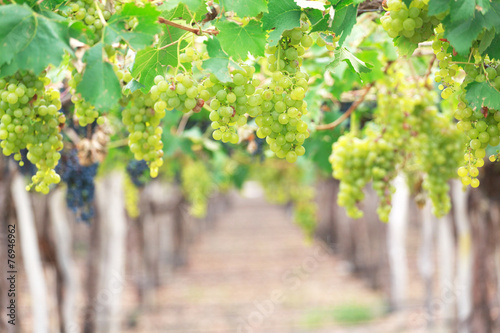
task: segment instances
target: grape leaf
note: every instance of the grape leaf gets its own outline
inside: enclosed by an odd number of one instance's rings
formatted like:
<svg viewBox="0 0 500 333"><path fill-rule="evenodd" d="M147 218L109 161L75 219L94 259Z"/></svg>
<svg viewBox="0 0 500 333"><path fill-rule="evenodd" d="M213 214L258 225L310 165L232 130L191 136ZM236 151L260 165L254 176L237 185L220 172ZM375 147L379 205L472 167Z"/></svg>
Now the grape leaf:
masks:
<svg viewBox="0 0 500 333"><path fill-rule="evenodd" d="M16 53L20 52L30 41L35 34L36 24L35 18L32 11L28 8L22 6L12 5L6 5L4 6L0 6L0 66L11 61L14 57Z"/></svg>
<svg viewBox="0 0 500 333"><path fill-rule="evenodd" d="M177 57L177 49L178 45L176 43L167 47L166 46L175 42L186 32L180 29L167 26L163 27L163 34L158 44L154 47L147 47L136 54L132 70L132 76L144 85L143 91L148 91L154 83L154 77L158 75L163 75L167 66L177 67L178 58ZM180 47L184 47L187 43L182 40Z"/></svg>
<svg viewBox="0 0 500 333"><path fill-rule="evenodd" d="M301 8L292 0L270 0L268 7L269 12L264 14L262 20L264 29L268 30L275 29L269 34L268 41L270 46L275 46L279 41L283 32L300 26Z"/></svg>
<svg viewBox="0 0 500 333"><path fill-rule="evenodd" d="M413 0L403 0L404 4L409 8L412 1Z"/></svg>
<svg viewBox="0 0 500 333"><path fill-rule="evenodd" d="M263 12L267 12L268 8L265 0L220 0L220 4L222 8L226 11L232 11L236 13L240 17L254 17Z"/></svg>
<svg viewBox="0 0 500 333"><path fill-rule="evenodd" d="M108 110L117 104L121 95L121 87L112 65L103 59L103 43L98 43L88 50L85 54L83 59L86 64L81 83L77 86L77 92L81 94L84 99L91 104L94 105L97 110Z"/></svg>
<svg viewBox="0 0 500 333"><path fill-rule="evenodd" d="M336 11L341 9L347 6L354 5L352 4L357 5L361 3L365 2L365 0L341 0L343 1L339 1L334 7Z"/></svg>
<svg viewBox="0 0 500 333"><path fill-rule="evenodd" d="M125 87L131 91L129 92L133 92L132 93L138 90L145 88L145 86L136 80L134 79L130 81Z"/></svg>
<svg viewBox="0 0 500 333"><path fill-rule="evenodd" d="M406 38L400 36L394 39L394 44L397 48L398 52L400 56L411 56L415 50L418 46L418 44L412 42Z"/></svg>
<svg viewBox="0 0 500 333"><path fill-rule="evenodd" d="M334 56L335 60L328 64L326 68L328 70L334 72L336 67L340 65L342 61L347 63L351 69L355 71L358 75L361 80L360 73L368 73L373 66L369 64L362 61L356 57L344 47L339 47L334 52Z"/></svg>
<svg viewBox="0 0 500 333"><path fill-rule="evenodd" d="M478 51L482 54L491 44L495 36L495 30L494 28L484 32L484 34L479 44Z"/></svg>
<svg viewBox="0 0 500 333"><path fill-rule="evenodd" d="M187 8L184 4L180 3L179 2L178 6L172 9L163 11L161 15L164 19L171 20L175 19L180 18L186 21L190 21L191 20L191 16L188 9ZM159 7L160 9L163 5Z"/></svg>
<svg viewBox="0 0 500 333"><path fill-rule="evenodd" d="M219 40L216 38L209 38L205 43L207 46L207 50L209 57L209 59L204 60L202 67L212 73L222 82L227 82L231 81L231 77L229 73L228 67L229 63L229 57L222 49Z"/></svg>
<svg viewBox="0 0 500 333"><path fill-rule="evenodd" d="M133 49L141 49L153 43L155 35L161 31L161 27L157 21L160 13L155 7L148 3L143 7L138 7L133 3L128 3L123 6L122 11L114 14L108 21L108 25L105 27L104 38L105 43L110 44L118 42L122 39L126 41ZM126 23L134 18L137 19L138 23L137 27L130 31L126 28Z"/></svg>
<svg viewBox="0 0 500 333"><path fill-rule="evenodd" d="M500 60L500 34L497 34L493 40L491 42L489 46L485 51L484 53L489 55L490 58Z"/></svg>
<svg viewBox="0 0 500 333"><path fill-rule="evenodd" d="M19 70L30 70L38 74L50 64L57 66L61 63L64 52L74 54L69 44L69 38L68 23L50 19L35 13L24 7L13 5L7 5L5 6L0 6L0 59L2 59L0 70L0 77L13 74ZM11 13L17 18L13 23L9 18ZM9 26L9 22L14 26L13 32ZM17 36L11 35L11 32L20 33ZM26 10L31 11L28 16Z"/></svg>
<svg viewBox="0 0 500 333"><path fill-rule="evenodd" d="M356 22L357 18L357 6L350 5L337 10L334 12L333 21L331 18L331 13L327 13L318 23L313 26L311 32L322 31L329 31L334 32L336 36L341 36L338 42L340 47L351 32Z"/></svg>
<svg viewBox="0 0 500 333"><path fill-rule="evenodd" d="M474 15L475 7L475 1L471 0L458 0L456 1L452 1L450 5L450 14L449 14L451 22L468 19Z"/></svg>
<svg viewBox="0 0 500 333"><path fill-rule="evenodd" d="M484 17L481 13L477 12L475 16L468 19L452 22L448 15L443 21L443 25L445 26L445 31L444 35L455 49L457 53L464 55L469 51L472 43L477 37L487 23Z"/></svg>
<svg viewBox="0 0 500 333"><path fill-rule="evenodd" d="M476 108L481 108L479 107L485 106L492 109L500 110L500 92L494 88L487 82L473 82L468 85L467 88L466 98L470 105Z"/></svg>
<svg viewBox="0 0 500 333"><path fill-rule="evenodd" d="M450 8L450 0L431 0L433 1L429 1L428 14L429 16L436 15L443 13L449 10Z"/></svg>
<svg viewBox="0 0 500 333"><path fill-rule="evenodd" d="M236 59L246 60L249 52L255 57L264 55L266 40L266 33L262 29L260 23L252 19L246 26L240 26L234 22L226 21L221 21L215 25L220 32L218 38L222 47L226 53Z"/></svg>
<svg viewBox="0 0 500 333"><path fill-rule="evenodd" d="M336 36L341 36L338 42L339 46L341 46L346 38L351 32L356 22L357 18L357 5L355 6L349 6L345 7L340 10L336 11L333 23L331 30L335 33Z"/></svg>
<svg viewBox="0 0 500 333"><path fill-rule="evenodd" d="M201 19L207 12L206 4L204 0L171 0L166 2L159 7L162 10L171 10L177 7L181 3L185 5L187 9L190 14L188 20L194 19L197 20Z"/></svg>

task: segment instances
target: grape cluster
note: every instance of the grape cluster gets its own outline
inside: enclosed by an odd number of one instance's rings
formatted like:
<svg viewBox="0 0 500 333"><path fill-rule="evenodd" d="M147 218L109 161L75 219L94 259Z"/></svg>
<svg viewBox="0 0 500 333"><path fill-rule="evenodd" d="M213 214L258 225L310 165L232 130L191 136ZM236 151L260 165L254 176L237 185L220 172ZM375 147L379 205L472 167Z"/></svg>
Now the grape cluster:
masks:
<svg viewBox="0 0 500 333"><path fill-rule="evenodd" d="M400 38L406 40L411 43L416 44L428 40L433 34L434 27L438 25L441 20L435 16L428 16L428 4L429 0L413 0L408 8L402 0L387 0L385 8L389 11L381 18L382 27L388 32L388 35L392 38Z"/></svg>
<svg viewBox="0 0 500 333"><path fill-rule="evenodd" d="M78 120L79 125L83 127L88 125L94 123L95 120L99 118L99 113L94 106L87 102L83 98L80 94L76 93L76 89L78 85L82 79L82 75L75 70L72 76L68 82L68 84L71 89L71 100L74 105L74 114Z"/></svg>
<svg viewBox="0 0 500 333"><path fill-rule="evenodd" d="M62 136L60 132L60 125L66 121L64 115L58 111L61 107L60 95L58 91L51 89L46 89L46 85L50 83L44 72L37 76L30 72L18 72L12 76L0 79L0 145L4 155L8 156L14 153L14 159L22 164L20 150L27 148L27 159L37 166L37 172L32 178L32 184L26 188L30 189L34 185L37 192L48 193L50 185L60 182L60 178L54 170L60 158L59 150L63 149Z"/></svg>
<svg viewBox="0 0 500 333"><path fill-rule="evenodd" d="M89 43L92 44L97 43L101 38L102 33L104 25L102 20L100 14L102 14L102 18L106 21L111 17L111 12L105 9L105 5L101 1L87 0L81 0L77 1L73 1L68 4L69 10L63 11L63 15L69 16L75 20L83 22L91 32L92 31L95 35L94 39Z"/></svg>
<svg viewBox="0 0 500 333"><path fill-rule="evenodd" d="M95 188L95 178L99 164L95 163L89 166L85 166L81 165L78 156L78 151L75 149L71 149L63 152L61 160L57 168L57 172L61 175L62 181L67 184L66 204L75 213L77 220L89 223L94 215L94 209L93 205Z"/></svg>
<svg viewBox="0 0 500 333"><path fill-rule="evenodd" d="M213 188L213 181L209 170L202 160L195 161L187 159L184 163L181 169L181 185L185 197L190 204L190 213L194 216L200 218L206 216L207 205L209 197Z"/></svg>
<svg viewBox="0 0 500 333"><path fill-rule="evenodd" d="M303 143L309 135L306 123L301 120L302 115L307 114L307 104L304 100L308 87L308 75L300 71L300 67L305 50L313 44L313 39L305 33L310 26L304 21L300 27L285 31L277 46L267 47L266 51L268 55L269 69L272 73L270 84L264 89L257 89L254 95L248 98L250 107L259 106L262 112L255 120L259 128L256 133L259 138L265 138L271 149L279 158L284 158L291 163L295 162L298 156L304 155L305 151Z"/></svg>
<svg viewBox="0 0 500 333"><path fill-rule="evenodd" d="M359 138L352 134L341 137L333 146L333 151L330 159L333 169L333 176L341 181L338 204L346 207L348 215L354 218L362 217L362 213L356 205L364 199L363 188L371 181L377 195L381 198L378 213L381 220L386 221L390 213L392 189L389 182L400 172L405 172L408 180L413 181L410 188L422 188L432 201L435 216L444 216L451 208L448 181L454 177L456 169L460 164L464 139L462 134L456 128L452 120L451 112L439 112L436 105L437 94L428 88L429 82L407 80L398 68L390 68L388 72L389 76L377 83L377 108L374 113L374 121L361 132Z"/></svg>
<svg viewBox="0 0 500 333"><path fill-rule="evenodd" d="M250 66L242 65L242 69L238 69L231 72L233 81L226 83L220 82L215 75L211 74L209 79L203 83L212 98L210 104L211 112L209 117L212 122L211 125L214 130L212 135L215 140L222 140L222 142L238 143L239 137L236 129L236 125L241 126L245 125L247 121L246 113L253 117L260 113L259 103L255 100L254 92L259 84L258 80L252 79L256 68Z"/></svg>
<svg viewBox="0 0 500 333"><path fill-rule="evenodd" d="M433 49L439 62L440 70L436 72L435 81L440 83L441 95L442 99L448 99L455 93L459 101L454 116L458 121L456 128L467 136L467 142L462 166L458 168L457 172L464 186L470 185L475 188L479 186L480 182L477 178L479 174L479 168L483 166L487 147L500 145L500 111L483 107L471 107L466 98L467 86L473 82L483 82L488 81L495 89L500 89L500 62L482 58L473 48L473 62L464 65L465 78L461 82L458 78L462 68L457 64L452 62L453 52L449 42L443 38L444 31L440 25L436 30L436 37L433 42Z"/></svg>
<svg viewBox="0 0 500 333"><path fill-rule="evenodd" d="M164 107L158 106L158 102L154 102L152 94L144 95L139 89L132 94L130 104L122 111L122 120L129 133L129 139L128 144L136 160L145 160L150 168L150 174L153 178L157 176L159 169L163 164L163 142L161 141L163 130L160 123L166 113Z"/></svg>
<svg viewBox="0 0 500 333"><path fill-rule="evenodd" d="M147 163L143 160L131 160L127 165L126 170L133 184L137 187L142 187L145 185L145 181L143 176L148 167Z"/></svg>
<svg viewBox="0 0 500 333"><path fill-rule="evenodd" d="M332 154L329 159L333 169L333 176L341 180L338 198L338 204L346 208L347 214L353 218L359 218L363 216L362 211L357 207L357 203L364 199L364 194L363 189L371 180L373 187L381 199L377 211L382 221L387 221L391 207L391 198L393 190L392 186L390 182L396 175L396 171L393 166L397 164L398 157L395 152L395 148L392 143L383 139L375 140L372 136L362 139L349 135L344 135L332 146Z"/></svg>
<svg viewBox="0 0 500 333"><path fill-rule="evenodd" d="M164 76L159 75L154 78L155 85L150 89L150 96L154 102L154 108L156 112L162 113L166 110L171 110L175 109L186 113L190 111L196 112L200 112L204 104L204 101L209 99L209 94L205 87L199 84L191 75L185 74L179 74L175 76L168 75Z"/></svg>
<svg viewBox="0 0 500 333"><path fill-rule="evenodd" d="M487 63L484 68L480 65L466 65L466 76L462 84L462 89L458 96L459 102L454 115L458 121L457 128L466 134L469 140L466 146L466 152L464 156L465 165L461 166L458 170L458 174L462 179L462 183L467 186L478 187L480 182L477 178L479 173L478 168L484 165L483 159L486 155L486 149L489 145L493 147L500 144L500 111L487 108L489 107L473 108L468 104L466 97L466 85L471 82L482 82L487 79L495 85L495 81L500 72L500 65L493 63Z"/></svg>

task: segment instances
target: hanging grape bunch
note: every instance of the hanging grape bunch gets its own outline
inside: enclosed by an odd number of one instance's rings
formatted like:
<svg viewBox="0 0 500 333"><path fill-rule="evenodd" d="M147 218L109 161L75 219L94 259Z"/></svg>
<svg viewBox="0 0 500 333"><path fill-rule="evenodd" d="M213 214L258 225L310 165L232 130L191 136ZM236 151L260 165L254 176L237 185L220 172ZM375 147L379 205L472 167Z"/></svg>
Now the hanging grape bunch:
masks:
<svg viewBox="0 0 500 333"><path fill-rule="evenodd" d="M441 20L435 16L428 16L428 4L429 0L413 0L408 8L402 0L386 0L384 3L384 8L389 11L380 19L383 27L391 38L397 38L408 43L418 44L419 43L428 40L433 34L434 27L438 25Z"/></svg>
<svg viewBox="0 0 500 333"><path fill-rule="evenodd" d="M14 153L14 159L22 164L20 150L27 148L28 152L27 159L37 167L37 172L32 178L32 184L28 185L29 190L34 184L36 192L49 193L49 185L58 183L61 179L54 170L60 158L59 151L63 148L62 137L59 126L66 121L64 115L58 111L61 107L60 96L59 92L46 87L50 82L43 71L38 77L31 72L18 72L12 76L0 79L0 145L4 155L8 156Z"/></svg>
<svg viewBox="0 0 500 333"><path fill-rule="evenodd" d="M82 23L86 25L88 29L94 33L94 39L89 41L90 46L97 43L101 38L104 25L103 20L106 21L111 17L111 12L105 9L105 5L101 1L87 0L70 2L67 10L62 11L62 14Z"/></svg>
<svg viewBox="0 0 500 333"><path fill-rule="evenodd" d="M213 99L210 103L211 112L209 117L212 122L211 126L215 131L211 134L215 140L222 140L222 142L238 143L239 137L235 125L242 126L247 123L246 112L250 116L254 117L261 112L259 105L253 101L254 96L250 96L256 92L255 87L259 85L259 81L252 78L256 68L251 66L241 65L242 69L233 70L231 74L233 82L224 83L219 81L215 75L211 74L209 79L204 82L204 85Z"/></svg>
<svg viewBox="0 0 500 333"><path fill-rule="evenodd" d="M154 78L155 85L150 89L150 96L155 103L153 108L158 112L165 112L165 110L171 110L175 109L186 113L190 111L199 112L203 106L205 100L208 100L209 96L208 91L201 85L190 75L186 73L187 74L179 74L175 76L168 75L164 76L159 75Z"/></svg>
<svg viewBox="0 0 500 333"><path fill-rule="evenodd" d="M272 73L271 82L265 89L257 89L254 95L249 98L249 105L261 106L262 114L256 118L256 123L259 127L256 134L260 138L265 138L271 149L278 158L284 158L291 163L295 162L298 156L304 155L306 149L301 145L309 135L306 123L301 120L301 116L307 114L307 105L304 100L308 87L308 75L300 70L302 62L302 56L313 43L313 39L305 33L309 28L309 24L301 20L301 26L284 32L282 37L277 46L267 47L266 51L268 55L269 69Z"/></svg>
<svg viewBox="0 0 500 333"><path fill-rule="evenodd" d="M163 164L163 143L161 139L163 131L160 123L165 115L165 109L157 107L152 98L151 94L144 95L139 89L131 94L131 100L127 108L122 111L122 120L129 133L128 144L136 160L146 160L150 169L150 174L154 179L158 174L158 170Z"/></svg>

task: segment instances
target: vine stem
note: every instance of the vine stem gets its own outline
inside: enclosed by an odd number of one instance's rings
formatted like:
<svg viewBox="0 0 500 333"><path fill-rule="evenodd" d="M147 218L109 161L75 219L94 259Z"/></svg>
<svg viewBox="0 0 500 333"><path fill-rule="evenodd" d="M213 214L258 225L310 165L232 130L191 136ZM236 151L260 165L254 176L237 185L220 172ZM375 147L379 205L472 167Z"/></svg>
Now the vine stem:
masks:
<svg viewBox="0 0 500 333"><path fill-rule="evenodd" d="M316 130L327 130L336 128L339 125L351 115L356 109L365 99L370 89L375 85L375 81L373 81L373 82L366 86L363 93L348 109L348 110L333 122L329 124L325 124L316 126ZM385 69L384 68L384 73L387 73L387 71L392 63L393 62L388 62Z"/></svg>
<svg viewBox="0 0 500 333"><path fill-rule="evenodd" d="M424 78L424 83L427 85L428 78L430 75L432 71L433 66L437 58L436 55L434 55L430 62L425 75Z"/></svg>
<svg viewBox="0 0 500 333"><path fill-rule="evenodd" d="M176 135L180 135L183 132L188 120L193 113L193 111L189 111L189 112L183 115L179 124L178 128L176 132Z"/></svg>
<svg viewBox="0 0 500 333"><path fill-rule="evenodd" d="M108 143L106 147L109 149L117 148L120 147L128 145L129 138L128 140L128 138L124 138L126 139L123 139L115 141Z"/></svg>
<svg viewBox="0 0 500 333"><path fill-rule="evenodd" d="M165 19L161 17L159 17L157 22L164 24L177 28L193 33L197 35L207 34L211 35L215 35L219 34L219 31L215 29L202 30L201 28L194 28L182 25Z"/></svg>

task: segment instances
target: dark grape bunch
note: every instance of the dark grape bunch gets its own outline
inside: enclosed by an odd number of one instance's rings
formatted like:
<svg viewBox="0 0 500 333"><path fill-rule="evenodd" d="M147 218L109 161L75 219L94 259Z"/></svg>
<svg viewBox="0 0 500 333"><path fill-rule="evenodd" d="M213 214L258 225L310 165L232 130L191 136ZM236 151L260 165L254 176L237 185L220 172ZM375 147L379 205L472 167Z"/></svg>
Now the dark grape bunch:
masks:
<svg viewBox="0 0 500 333"><path fill-rule="evenodd" d="M445 17L428 16L428 4L429 0L413 0L408 8L402 0L385 0L385 7L388 11L381 19L382 26L388 33L391 38L399 38L411 43L416 44L428 40L433 34L434 27L438 25L440 20Z"/></svg>
<svg viewBox="0 0 500 333"><path fill-rule="evenodd" d="M301 26L284 32L282 37L277 46L267 47L266 52L269 56L269 70L273 72L270 84L264 89L257 89L254 95L248 98L250 106L260 106L262 112L256 119L256 123L259 127L256 134L260 138L265 138L271 149L278 158L284 158L291 163L295 162L298 156L304 155L305 151L303 144L309 134L306 123L301 120L301 116L307 114L307 104L304 100L308 87L308 75L300 70L303 54L313 43L313 39L305 33L309 28L308 23L302 21Z"/></svg>
<svg viewBox="0 0 500 333"><path fill-rule="evenodd" d="M257 116L261 112L258 104L252 99L256 96L251 96L255 91L260 82L252 77L255 72L255 67L242 64L240 69L236 69L231 72L232 82L224 83L219 81L215 75L211 74L209 79L203 83L213 100L210 103L211 112L209 117L212 122L211 126L215 131L211 134L215 140L220 140L234 144L238 143L239 137L235 126L244 126L247 122L246 114L253 117Z"/></svg>
<svg viewBox="0 0 500 333"><path fill-rule="evenodd" d="M148 167L147 163L143 160L131 160L127 165L126 170L131 180L136 187L143 187L145 184L144 178L144 174Z"/></svg>
<svg viewBox="0 0 500 333"><path fill-rule="evenodd" d="M78 156L78 152L75 148L70 150L64 151L60 162L57 167L57 171L61 176L63 182L67 184L67 190L66 199L67 205L75 214L79 221L90 222L90 221L94 215L94 207L95 177L97 173L98 163L95 163L89 166L81 166Z"/></svg>
<svg viewBox="0 0 500 333"><path fill-rule="evenodd" d="M150 168L150 174L154 179L158 174L158 170L163 164L163 142L161 141L163 130L160 124L166 113L163 104L160 108L154 101L151 94L144 95L139 89L131 94L131 99L128 107L123 110L122 115L122 120L129 133L129 139L128 144L136 160L145 160Z"/></svg>
<svg viewBox="0 0 500 333"><path fill-rule="evenodd" d="M104 4L100 1L90 0L80 0L78 1L69 1L67 9L62 11L62 14L75 20L81 22L87 26L89 30L93 32L95 36L93 40L89 44L97 43L101 38L104 25L103 20L106 21L113 15L106 9Z"/></svg>
<svg viewBox="0 0 500 333"><path fill-rule="evenodd" d="M60 124L65 123L65 116L57 110L61 109L60 92L45 88L50 82L43 71L38 77L30 72L18 72L12 76L0 79L0 146L5 156L14 155L15 160L22 164L20 150L27 148L27 159L37 166L37 172L32 178L32 184L28 185L28 191L34 185L37 192L48 193L50 185L58 183L61 179L54 170L60 158L59 151L63 148L62 137L60 133Z"/></svg>

